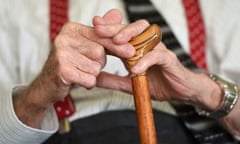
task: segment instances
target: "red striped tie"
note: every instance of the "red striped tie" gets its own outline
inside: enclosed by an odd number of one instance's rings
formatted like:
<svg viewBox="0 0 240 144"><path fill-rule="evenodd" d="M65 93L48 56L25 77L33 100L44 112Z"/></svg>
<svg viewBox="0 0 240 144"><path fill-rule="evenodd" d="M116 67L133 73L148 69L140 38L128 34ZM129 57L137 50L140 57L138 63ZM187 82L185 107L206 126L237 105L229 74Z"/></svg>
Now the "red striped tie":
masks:
<svg viewBox="0 0 240 144"><path fill-rule="evenodd" d="M183 5L185 10L185 14L187 19L187 23L189 35L190 50L190 54L193 60L199 68L205 69L206 71L207 67L205 49L205 34L204 23L201 14L199 6L198 0L182 0Z"/></svg>
<svg viewBox="0 0 240 144"><path fill-rule="evenodd" d="M53 41L56 36L60 31L62 27L68 20L68 0L50 0L50 38L52 42L53 42Z"/></svg>
<svg viewBox="0 0 240 144"><path fill-rule="evenodd" d="M62 27L68 20L68 0L51 0L49 1L50 9L50 39L52 43L59 32L60 32ZM54 106L55 109L59 120L63 120L67 118L72 115L75 111L75 106L72 98L70 95L70 94L65 97L64 101L60 101L55 103Z"/></svg>

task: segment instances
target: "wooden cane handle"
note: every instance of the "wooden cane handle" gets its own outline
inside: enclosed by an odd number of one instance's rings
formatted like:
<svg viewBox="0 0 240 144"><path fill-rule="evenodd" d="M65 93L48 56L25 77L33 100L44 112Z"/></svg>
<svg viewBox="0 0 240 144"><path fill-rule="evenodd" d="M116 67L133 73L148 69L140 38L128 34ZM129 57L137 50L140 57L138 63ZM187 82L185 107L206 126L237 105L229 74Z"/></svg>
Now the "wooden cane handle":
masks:
<svg viewBox="0 0 240 144"><path fill-rule="evenodd" d="M156 128L155 127L154 118L152 108L151 100L149 92L148 79L147 81L146 73L139 75L132 75L132 82L134 98L135 105L137 117L139 132L141 144L157 144ZM127 64L130 69L142 56L143 56L157 45L160 41L162 36L160 30L158 26L154 24L147 28L143 33L136 37L131 40L130 42L136 49L136 54L131 58L127 60Z"/></svg>
<svg viewBox="0 0 240 144"><path fill-rule="evenodd" d="M144 31L144 32L130 40L130 43L134 46L136 50L136 54L132 57L127 60L127 66L130 68L135 65L136 62L143 56L151 50L161 41L162 36L159 25L154 24L150 26Z"/></svg>

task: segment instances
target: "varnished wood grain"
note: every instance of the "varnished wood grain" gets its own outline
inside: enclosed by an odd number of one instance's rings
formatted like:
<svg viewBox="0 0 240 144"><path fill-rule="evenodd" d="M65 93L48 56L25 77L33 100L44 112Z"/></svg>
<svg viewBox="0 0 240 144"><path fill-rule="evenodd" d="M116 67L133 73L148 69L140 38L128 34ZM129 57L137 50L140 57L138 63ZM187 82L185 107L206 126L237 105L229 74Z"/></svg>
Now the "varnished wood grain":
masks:
<svg viewBox="0 0 240 144"><path fill-rule="evenodd" d="M134 99L136 110L138 125L141 144L157 144L157 138L155 125L154 121L154 117L152 109L151 98L150 98L148 82L145 71L143 74L138 75L132 74L132 83L133 89ZM152 25L141 34L133 39L129 42L136 48L136 54L131 58L126 61L128 66L128 68L130 68L135 65L136 62L143 56L155 47L160 41L162 36L161 33L160 28L156 24Z"/></svg>

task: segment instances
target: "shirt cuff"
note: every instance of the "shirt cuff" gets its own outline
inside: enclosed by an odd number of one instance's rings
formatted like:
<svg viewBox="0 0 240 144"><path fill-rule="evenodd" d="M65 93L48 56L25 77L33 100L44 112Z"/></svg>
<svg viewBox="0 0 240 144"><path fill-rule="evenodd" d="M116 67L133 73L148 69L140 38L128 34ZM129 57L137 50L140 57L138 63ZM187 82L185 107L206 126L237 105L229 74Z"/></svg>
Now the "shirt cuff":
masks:
<svg viewBox="0 0 240 144"><path fill-rule="evenodd" d="M0 143L15 144L39 144L46 140L48 138L57 131L58 127L58 122L57 117L55 111L52 106L51 110L46 114L46 115L41 125L40 129L33 128L26 125L19 120L14 111L12 99L12 90L9 90L9 95L4 97L3 95L2 100L3 100L1 104L3 104L2 109L0 112L1 117L0 120L0 128L1 126L0 135ZM23 88L21 87L15 87L13 90L13 95Z"/></svg>

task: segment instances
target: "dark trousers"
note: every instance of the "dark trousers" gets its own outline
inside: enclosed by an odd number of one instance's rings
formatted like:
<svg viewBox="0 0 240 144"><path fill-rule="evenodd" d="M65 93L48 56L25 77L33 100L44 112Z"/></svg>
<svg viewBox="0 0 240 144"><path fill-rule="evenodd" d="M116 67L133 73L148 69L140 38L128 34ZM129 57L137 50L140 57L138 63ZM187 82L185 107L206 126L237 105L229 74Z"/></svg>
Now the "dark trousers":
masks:
<svg viewBox="0 0 240 144"><path fill-rule="evenodd" d="M137 124L135 111L129 110L122 110L118 111L113 111L105 112L95 115L81 119L75 121L70 124L72 128L70 133L62 135L60 135L57 133L48 139L44 144L140 144ZM193 138L187 131L180 120L176 117L159 111L154 111L155 122L157 131L158 143L163 144L194 144Z"/></svg>

